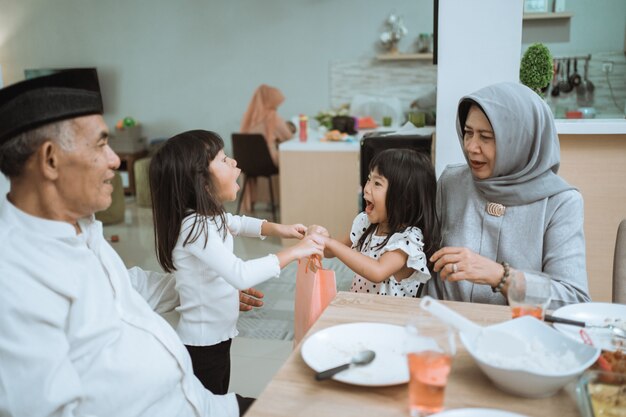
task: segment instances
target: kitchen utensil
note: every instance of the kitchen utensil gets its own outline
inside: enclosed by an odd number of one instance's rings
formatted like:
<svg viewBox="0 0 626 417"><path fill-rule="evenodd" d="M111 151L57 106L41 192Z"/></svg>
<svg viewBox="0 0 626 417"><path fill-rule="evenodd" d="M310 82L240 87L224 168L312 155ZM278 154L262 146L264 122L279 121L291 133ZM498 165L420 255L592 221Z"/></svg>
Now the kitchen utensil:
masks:
<svg viewBox="0 0 626 417"><path fill-rule="evenodd" d="M365 350L360 352L353 357L350 362L327 370L317 373L315 377L317 381L328 379L338 373L348 369L354 366L359 366L366 365L372 362L376 355L374 351L370 350Z"/></svg>
<svg viewBox="0 0 626 417"><path fill-rule="evenodd" d="M620 327L616 326L612 324L600 325L594 325L588 324L582 321L573 320L569 319L546 314L544 320L547 322L566 324L586 328L607 329L611 331L615 337L626 338L626 330Z"/></svg>
<svg viewBox="0 0 626 417"><path fill-rule="evenodd" d="M595 85L593 84L591 80L588 79L588 74L589 60L586 60L585 65L585 80L587 83L587 90L591 93L593 93L595 89Z"/></svg>
<svg viewBox="0 0 626 417"><path fill-rule="evenodd" d="M553 77L551 95L554 97L558 97L560 93L559 84L559 80L560 62L557 60L555 60L554 65L554 73Z"/></svg>
<svg viewBox="0 0 626 417"><path fill-rule="evenodd" d="M569 80L570 76L570 64L571 60L567 58L567 71L566 75L564 75L559 85L560 92L564 93L568 93L572 91L572 85L571 85Z"/></svg>
<svg viewBox="0 0 626 417"><path fill-rule="evenodd" d="M594 97L594 93L595 87L592 81L588 79L589 65L589 59L585 60L584 68L583 79L581 83L577 88L577 102L579 106L583 106L588 107L593 105Z"/></svg>
<svg viewBox="0 0 626 417"><path fill-rule="evenodd" d="M626 316L626 305L622 304L612 303L587 302L585 303L571 304L558 308L550 314L556 317L569 319L583 322L588 324L601 326L610 323L623 327ZM621 347L616 344L618 343L626 347L626 339L618 337L614 337L612 331L594 328L588 328L586 332L593 341L594 346L606 351L614 351ZM575 326L554 322L553 327L574 340L579 342L583 341L579 326Z"/></svg>
<svg viewBox="0 0 626 417"><path fill-rule="evenodd" d="M575 88L581 84L581 77L578 73L577 64L578 59L576 57L574 60L574 69L573 74L569 77L569 81L573 88Z"/></svg>
<svg viewBox="0 0 626 417"><path fill-rule="evenodd" d="M488 327L482 327L473 322L429 296L425 296L420 303L420 307L447 324L455 328L470 341L475 348L478 345L487 346L491 344L496 345L504 349L513 355L521 352L522 344L518 338L511 334L507 333Z"/></svg>

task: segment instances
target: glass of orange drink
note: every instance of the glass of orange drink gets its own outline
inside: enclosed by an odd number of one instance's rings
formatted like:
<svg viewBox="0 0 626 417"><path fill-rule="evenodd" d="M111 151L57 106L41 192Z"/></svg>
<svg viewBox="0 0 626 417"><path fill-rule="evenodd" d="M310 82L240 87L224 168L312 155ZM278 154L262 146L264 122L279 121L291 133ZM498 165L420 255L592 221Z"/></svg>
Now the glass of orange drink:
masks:
<svg viewBox="0 0 626 417"><path fill-rule="evenodd" d="M444 395L449 373L451 369L452 359L456 351L454 330L447 325L427 313L422 313L410 320L406 327L407 332L406 349L410 378L408 387L410 416L415 417L427 416L442 411L444 403Z"/></svg>
<svg viewBox="0 0 626 417"><path fill-rule="evenodd" d="M516 318L521 316L528 315L535 317L540 320L544 320L545 311L551 299L551 280L549 276L543 273L514 271L508 289L507 299L512 310L512 317Z"/></svg>

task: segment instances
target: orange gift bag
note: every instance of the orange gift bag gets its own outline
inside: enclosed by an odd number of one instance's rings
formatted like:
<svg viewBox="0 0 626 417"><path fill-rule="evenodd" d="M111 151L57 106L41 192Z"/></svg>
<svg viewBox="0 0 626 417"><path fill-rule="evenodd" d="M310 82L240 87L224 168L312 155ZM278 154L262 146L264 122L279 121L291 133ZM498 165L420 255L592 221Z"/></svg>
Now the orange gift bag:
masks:
<svg viewBox="0 0 626 417"><path fill-rule="evenodd" d="M322 269L321 259L315 255L305 260L299 261L296 278L295 301L294 334L294 346L298 345L306 333L335 296L337 292L335 274L333 270L328 270Z"/></svg>

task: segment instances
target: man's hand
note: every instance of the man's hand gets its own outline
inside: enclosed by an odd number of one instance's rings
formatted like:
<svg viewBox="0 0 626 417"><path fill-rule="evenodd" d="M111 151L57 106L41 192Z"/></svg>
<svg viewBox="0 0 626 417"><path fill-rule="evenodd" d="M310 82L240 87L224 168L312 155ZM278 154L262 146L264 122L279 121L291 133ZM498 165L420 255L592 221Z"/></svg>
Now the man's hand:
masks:
<svg viewBox="0 0 626 417"><path fill-rule="evenodd" d="M247 288L249 289L239 291L239 296L240 300L239 309L241 311L249 311L256 307L260 307L264 304L260 299L264 297L264 294L260 291L253 288Z"/></svg>

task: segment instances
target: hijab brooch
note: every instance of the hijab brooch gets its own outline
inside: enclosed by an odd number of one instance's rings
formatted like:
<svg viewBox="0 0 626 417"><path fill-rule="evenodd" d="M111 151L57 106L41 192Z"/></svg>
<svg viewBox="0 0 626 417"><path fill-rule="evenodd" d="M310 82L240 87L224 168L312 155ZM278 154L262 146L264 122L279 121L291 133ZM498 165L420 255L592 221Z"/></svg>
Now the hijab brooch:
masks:
<svg viewBox="0 0 626 417"><path fill-rule="evenodd" d="M496 217L500 217L504 215L506 208L504 205L497 203L489 202L487 205L486 209L487 213L491 215Z"/></svg>

